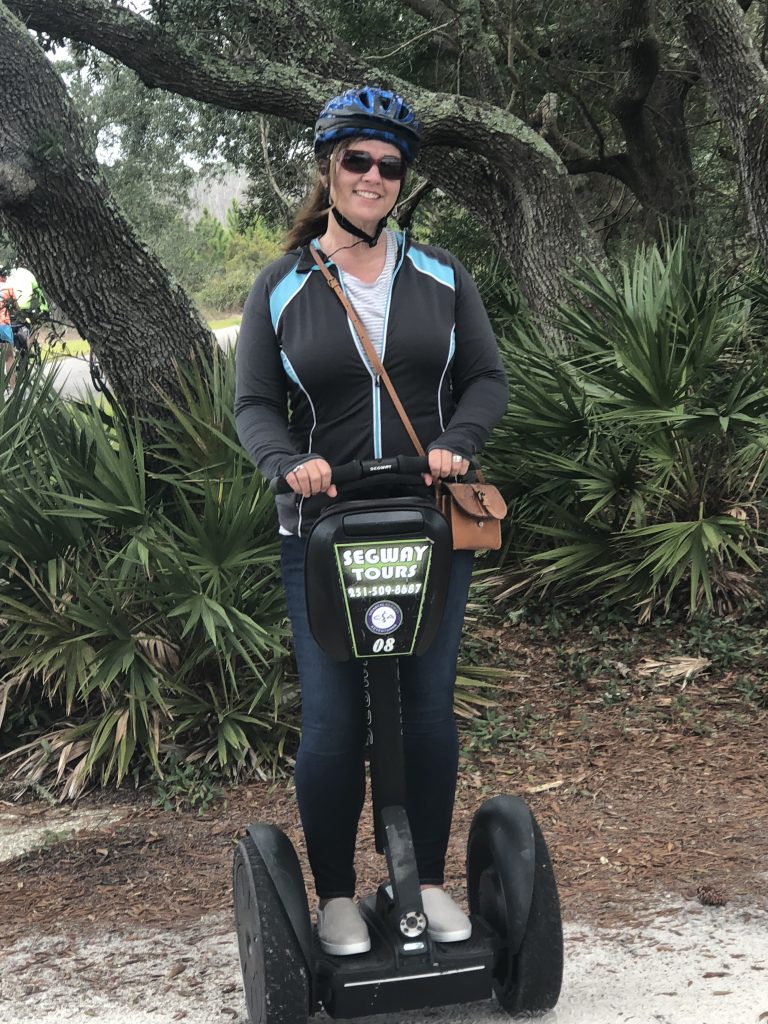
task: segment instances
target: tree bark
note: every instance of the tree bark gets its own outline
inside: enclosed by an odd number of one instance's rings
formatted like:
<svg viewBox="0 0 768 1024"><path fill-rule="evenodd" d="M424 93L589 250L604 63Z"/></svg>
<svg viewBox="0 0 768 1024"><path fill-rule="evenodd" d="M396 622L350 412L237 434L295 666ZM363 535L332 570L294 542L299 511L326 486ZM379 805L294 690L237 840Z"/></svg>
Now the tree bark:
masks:
<svg viewBox="0 0 768 1024"><path fill-rule="evenodd" d="M649 0L622 0L614 16L614 65L622 74L621 84L609 105L619 124L624 142L624 151L607 151L605 134L589 107L573 84L571 72L544 57L515 35L511 47L531 64L538 65L552 84L552 91L544 94L530 122L552 146L564 162L571 175L596 174L620 181L629 188L645 212L646 229L656 235L659 219L684 220L693 213L694 180L684 116L684 101L689 83L678 67L661 68L660 46L655 33L653 8ZM569 96L596 138L594 148L587 149L562 133L557 122L557 95L561 92Z"/></svg>
<svg viewBox="0 0 768 1024"><path fill-rule="evenodd" d="M267 8L254 2L251 15L253 34L246 58L220 54L175 35L118 5L101 0L6 0L8 6L23 16L31 28L73 38L96 47L132 68L146 84L227 108L274 114L311 125L328 96L362 80L374 81L396 89L410 98L424 123L425 145L421 166L436 185L472 211L497 239L532 310L546 313L565 295L563 273L586 261L603 262L602 250L579 213L564 165L545 141L512 114L481 101L427 91L391 76L355 57L328 32L318 38L313 33L295 34L290 65L271 43L274 33L269 33L266 52L256 52L266 29ZM448 159L434 147L448 147L456 157ZM297 0L294 6L304 11L304 0Z"/></svg>
<svg viewBox="0 0 768 1024"><path fill-rule="evenodd" d="M760 249L764 265L768 268L768 74L749 32L742 8L733 0L680 0L669 11L678 22L682 35L697 61L721 115L733 138L741 171L749 221Z"/></svg>
<svg viewBox="0 0 768 1024"><path fill-rule="evenodd" d="M159 389L175 392L175 362L188 363L214 344L212 336L184 291L172 282L158 260L140 243L127 221L110 200L103 177L59 76L23 25L0 2L0 90L4 98L0 171L0 220L17 247L22 260L34 267L42 288L90 343L118 399L130 412L147 413L155 407Z"/></svg>
<svg viewBox="0 0 768 1024"><path fill-rule="evenodd" d="M659 96L660 87L669 88L669 83L662 78L662 52L655 25L655 6L653 0L624 0L618 9L615 25L617 64L623 68L623 84L612 105L626 142L625 179L647 212L647 229L655 234L659 215L675 221L688 221L692 212L692 166L685 164L686 147L681 148L678 137L681 133L686 139L682 105L673 103L674 95L666 95L666 113L673 116L666 120L660 136L649 109L650 99ZM669 159L673 152L677 160Z"/></svg>

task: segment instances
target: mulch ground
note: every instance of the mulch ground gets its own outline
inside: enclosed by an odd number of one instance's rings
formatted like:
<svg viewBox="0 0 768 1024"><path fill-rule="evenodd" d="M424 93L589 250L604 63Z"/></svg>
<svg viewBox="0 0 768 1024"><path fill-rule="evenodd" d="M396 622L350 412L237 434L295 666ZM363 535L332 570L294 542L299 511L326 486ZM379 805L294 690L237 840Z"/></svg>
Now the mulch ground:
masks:
<svg viewBox="0 0 768 1024"><path fill-rule="evenodd" d="M487 797L504 791L525 797L542 827L553 857L565 918L605 926L624 925L663 910L663 897L696 900L703 890L744 906L767 907L768 803L766 796L768 713L739 693L729 673L713 678L705 666L668 658L657 663L639 653L632 667L617 662L617 672L569 683L555 661L524 635L504 652L511 676L495 694L496 738L470 724L461 729L464 748L447 882L458 896L463 892L464 848L472 814ZM291 782L240 785L204 813L168 812L151 805L143 794L121 794L122 818L107 828L80 833L4 864L0 877L3 942L30 933L99 925L121 930L143 925L170 927L231 906L231 863L233 847L248 821L269 821L286 830L307 870ZM371 890L383 877L385 862L374 853L369 809L361 823L358 868L361 892ZM2 808L19 816L20 828L41 812L41 804L19 802ZM81 806L107 800L102 794L82 800Z"/></svg>

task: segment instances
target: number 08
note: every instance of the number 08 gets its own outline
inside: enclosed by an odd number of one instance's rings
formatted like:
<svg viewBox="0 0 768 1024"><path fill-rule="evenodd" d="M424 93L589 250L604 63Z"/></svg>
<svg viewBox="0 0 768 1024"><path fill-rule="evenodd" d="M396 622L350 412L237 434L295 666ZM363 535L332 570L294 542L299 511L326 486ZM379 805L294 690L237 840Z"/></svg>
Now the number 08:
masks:
<svg viewBox="0 0 768 1024"><path fill-rule="evenodd" d="M383 652L388 653L393 651L395 643L394 637L390 637L385 640L384 638L378 638L373 642L373 653L381 653Z"/></svg>

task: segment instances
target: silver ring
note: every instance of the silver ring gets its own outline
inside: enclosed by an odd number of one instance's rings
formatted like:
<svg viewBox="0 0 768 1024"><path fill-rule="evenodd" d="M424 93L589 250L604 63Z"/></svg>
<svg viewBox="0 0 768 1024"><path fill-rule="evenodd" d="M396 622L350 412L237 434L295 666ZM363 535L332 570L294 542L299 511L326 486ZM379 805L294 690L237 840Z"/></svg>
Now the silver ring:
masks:
<svg viewBox="0 0 768 1024"><path fill-rule="evenodd" d="M463 456L454 454L452 457L452 461L455 463L459 463L463 461Z"/></svg>
<svg viewBox="0 0 768 1024"><path fill-rule="evenodd" d="M303 463L298 465L293 469L290 472L294 474L304 465Z"/></svg>

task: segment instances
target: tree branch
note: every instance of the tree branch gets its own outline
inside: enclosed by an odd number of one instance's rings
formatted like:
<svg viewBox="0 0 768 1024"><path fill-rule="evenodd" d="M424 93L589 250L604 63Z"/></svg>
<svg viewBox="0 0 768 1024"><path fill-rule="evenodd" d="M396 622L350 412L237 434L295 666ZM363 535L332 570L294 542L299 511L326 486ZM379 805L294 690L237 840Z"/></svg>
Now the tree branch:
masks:
<svg viewBox="0 0 768 1024"><path fill-rule="evenodd" d="M628 124L631 131L637 131L639 122L643 115L645 103L660 70L660 49L653 25L652 0L625 0L616 17L617 52L625 67L625 79L614 105L618 117L622 125Z"/></svg>
<svg viewBox="0 0 768 1024"><path fill-rule="evenodd" d="M88 338L118 395L130 411L155 409L158 386L174 394L175 374L174 361L189 363L213 344L212 336L186 293L170 281L160 261L140 241L108 195L103 176L92 151L89 136L69 100L64 84L22 23L0 1L0 91L4 98L3 131L6 140L0 172L0 222L53 301L66 312L83 336ZM154 341L150 327L159 307L173 328L163 332L161 345Z"/></svg>
<svg viewBox="0 0 768 1024"><path fill-rule="evenodd" d="M312 123L328 94L328 81L321 69L296 75L296 68L257 54L238 60L184 40L124 7L102 0L9 0L6 6L24 20L29 28L76 40L99 49L132 68L149 88L159 88L230 109L284 115L289 96L292 116L305 123ZM347 51L336 51L332 45L325 61L338 72L361 78L370 70L362 62L350 59ZM342 90L342 81L334 83Z"/></svg>
<svg viewBox="0 0 768 1024"><path fill-rule="evenodd" d="M530 124L550 145L557 154L565 161L567 166L568 159L585 161L593 159L592 154L588 151L574 142L564 137L559 130L558 119L558 105L559 99L557 94L551 92L545 94L540 101L531 119Z"/></svg>
<svg viewBox="0 0 768 1024"><path fill-rule="evenodd" d="M516 36L512 43L513 48L531 61L537 63L545 68L555 84L573 98L583 116L585 121L592 130L596 138L598 146L598 158L603 159L605 147L605 137L597 122L582 98L574 89L568 76L564 74L550 62L541 57L541 55Z"/></svg>
<svg viewBox="0 0 768 1024"><path fill-rule="evenodd" d="M479 98L500 106L504 105L505 93L498 64L491 45L491 38L487 33L479 0L452 0L458 16L458 29L457 36L464 62L468 65L475 87L474 94Z"/></svg>
<svg viewBox="0 0 768 1024"><path fill-rule="evenodd" d="M411 98L416 108L430 111L423 120L426 145L450 145L482 153L506 167L510 159L518 159L520 152L534 152L549 165L554 157L548 145L516 117L478 100L423 90L393 76L387 76L374 65L355 58L350 66L346 53L338 52L328 59L336 78L314 72L315 43L306 43L307 49L291 54L294 64L285 64L257 55L237 61L186 41L109 0L6 0L6 5L23 16L30 28L72 38L101 50L132 69L147 86L166 90L227 109L257 112L290 118L304 124L313 124L328 95L363 79L391 86Z"/></svg>
<svg viewBox="0 0 768 1024"><path fill-rule="evenodd" d="M286 210L290 211L294 205L288 197L281 190L272 172L268 141L268 123L263 116L259 118L260 138L265 171L269 185L274 194Z"/></svg>
<svg viewBox="0 0 768 1024"><path fill-rule="evenodd" d="M372 61L379 60L386 60L412 45L415 42L429 35L435 34L455 23L458 18L454 18L438 26L431 27L423 31L408 39L386 54L376 55L366 55L363 59Z"/></svg>
<svg viewBox="0 0 768 1024"><path fill-rule="evenodd" d="M404 229L409 227L412 221L414 215L420 203L428 194L434 190L434 186L430 181L425 180L418 185L403 201L398 204L395 210L394 217L400 228Z"/></svg>
<svg viewBox="0 0 768 1024"><path fill-rule="evenodd" d="M458 53L460 48L455 35L444 32L445 26L456 24L456 12L439 0L404 0L406 6L425 21L436 33L434 42L443 50L449 53ZM437 26L440 26L439 33Z"/></svg>
<svg viewBox="0 0 768 1024"><path fill-rule="evenodd" d="M413 11L425 20L429 24L434 24L448 20L453 20L456 15L455 10L441 0L405 0L405 4Z"/></svg>
<svg viewBox="0 0 768 1024"><path fill-rule="evenodd" d="M331 45L323 60L328 73L317 73L317 41L308 36L290 53L277 60L257 52L239 60L216 52L209 41L197 45L109 0L5 0L25 17L31 28L75 39L98 48L134 70L144 83L228 109L273 114L311 125L328 96L361 81L377 81L409 97L418 115L423 109L424 143L420 163L431 180L461 204L470 207L494 235L517 276L532 309L545 309L562 287L561 273L576 260L600 260L602 254L577 209L565 167L542 138L515 116L495 106L465 96L431 92L382 73L380 69ZM543 229L555 231L558 248L545 253L541 247ZM481 178L471 176L474 165L487 168ZM430 150L435 146L445 147L437 160Z"/></svg>

